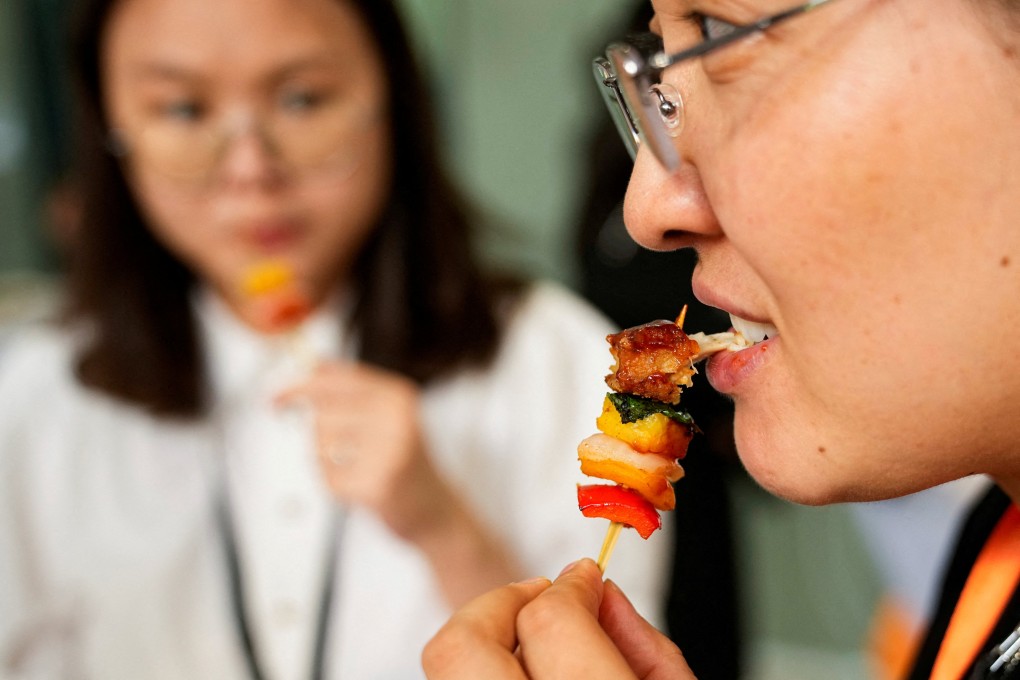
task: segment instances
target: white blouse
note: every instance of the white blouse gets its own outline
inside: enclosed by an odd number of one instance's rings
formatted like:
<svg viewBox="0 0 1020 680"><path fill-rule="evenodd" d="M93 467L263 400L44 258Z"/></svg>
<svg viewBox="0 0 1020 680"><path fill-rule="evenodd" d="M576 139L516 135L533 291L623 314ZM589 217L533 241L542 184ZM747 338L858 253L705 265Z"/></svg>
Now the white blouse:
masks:
<svg viewBox="0 0 1020 680"><path fill-rule="evenodd" d="M299 330L305 350L267 339L241 325L210 295L197 302L216 399L215 415L198 423L161 419L83 387L73 378L74 341L54 328L35 328L21 334L0 356L0 677L129 680L249 678L238 624L233 613L223 531L217 521L217 501L227 488L253 646L267 680L309 679L325 579L332 581L332 607L325 639L324 678L402 680L420 678L420 649L449 615L427 561L368 512L336 505L319 475L307 413L274 409L272 396L301 379L307 353L335 357L352 356L354 340L338 330L338 315L319 313ZM579 473L575 445L595 430L611 359L604 336L612 330L601 316L564 289L546 284L535 287L514 311L496 361L485 370L464 371L428 387L420 399L426 440L437 467L464 491L477 513L515 549L530 574L555 576L568 561L598 553L607 522L582 518L576 506L575 483L589 481ZM659 531L647 542L626 530L609 564L608 576L619 582L641 612L661 623L669 538ZM328 552L335 551L335 568L327 575Z"/></svg>

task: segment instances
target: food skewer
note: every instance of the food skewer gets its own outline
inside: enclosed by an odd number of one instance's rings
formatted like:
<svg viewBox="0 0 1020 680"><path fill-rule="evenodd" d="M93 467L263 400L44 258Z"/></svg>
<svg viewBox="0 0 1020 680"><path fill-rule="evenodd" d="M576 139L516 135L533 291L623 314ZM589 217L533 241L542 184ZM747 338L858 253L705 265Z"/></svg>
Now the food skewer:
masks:
<svg viewBox="0 0 1020 680"><path fill-rule="evenodd" d="M252 310L252 315L260 331L276 335L283 335L293 356L304 366L309 369L315 366L319 359L316 353L297 329L312 311L311 297L303 284L299 281L290 265L280 260L264 260L251 265L245 272L241 282L241 289Z"/></svg>
<svg viewBox="0 0 1020 680"><path fill-rule="evenodd" d="M678 461L685 456L689 442L697 428L689 414L678 408L682 388L692 386L691 378L696 372L694 362L722 349L738 349L748 346L743 337L733 333L708 335L699 332L697 340L682 331L687 309L685 305L675 321L655 321L607 336L615 363L605 381L614 392L607 394L602 415L596 420L600 433L587 438L577 448L583 474L615 482L615 484L578 485L578 504L583 516L608 518L610 522L596 562L603 574L623 527L633 527L644 540L662 526L658 510L667 511L675 507L675 494L671 484L684 476ZM702 348L701 341L712 348L708 351Z"/></svg>

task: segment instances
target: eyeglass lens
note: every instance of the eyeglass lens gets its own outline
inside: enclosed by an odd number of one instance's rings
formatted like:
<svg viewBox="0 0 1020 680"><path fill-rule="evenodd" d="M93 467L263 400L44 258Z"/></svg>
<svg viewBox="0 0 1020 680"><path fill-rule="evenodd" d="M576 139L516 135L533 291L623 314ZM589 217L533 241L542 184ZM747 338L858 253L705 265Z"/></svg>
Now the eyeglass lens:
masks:
<svg viewBox="0 0 1020 680"><path fill-rule="evenodd" d="M625 44L614 44L609 47L605 58L597 58L592 67L607 106L625 144L633 157L641 145L647 145L662 165L671 171L679 167L680 159L672 141L683 130L684 106L680 93L671 85L652 81L643 56L636 48Z"/></svg>
<svg viewBox="0 0 1020 680"><path fill-rule="evenodd" d="M338 97L303 102L300 106L275 105L264 111L248 111L242 116L219 115L190 118L168 116L149 121L135 134L125 139L127 151L140 162L169 177L184 180L205 180L216 168L231 145L244 136L253 135L263 150L290 170L305 171L342 168L356 162L361 133L378 115L359 102L355 103Z"/></svg>

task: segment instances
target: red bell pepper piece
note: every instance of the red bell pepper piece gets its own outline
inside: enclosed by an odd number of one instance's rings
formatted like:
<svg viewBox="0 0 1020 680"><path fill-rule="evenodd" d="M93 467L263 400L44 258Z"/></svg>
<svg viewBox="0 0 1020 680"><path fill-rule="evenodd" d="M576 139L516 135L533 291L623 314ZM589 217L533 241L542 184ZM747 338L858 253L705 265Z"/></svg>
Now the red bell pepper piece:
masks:
<svg viewBox="0 0 1020 680"><path fill-rule="evenodd" d="M642 538L646 539L656 530L662 528L661 519L654 506L637 493L627 488L617 485L593 484L595 485L578 485L577 491L579 508L584 516L605 518L633 528L637 531Z"/></svg>
<svg viewBox="0 0 1020 680"><path fill-rule="evenodd" d="M253 301L253 311L261 330L265 332L274 333L291 330L301 323L312 311L312 306L308 295L296 285L267 293Z"/></svg>

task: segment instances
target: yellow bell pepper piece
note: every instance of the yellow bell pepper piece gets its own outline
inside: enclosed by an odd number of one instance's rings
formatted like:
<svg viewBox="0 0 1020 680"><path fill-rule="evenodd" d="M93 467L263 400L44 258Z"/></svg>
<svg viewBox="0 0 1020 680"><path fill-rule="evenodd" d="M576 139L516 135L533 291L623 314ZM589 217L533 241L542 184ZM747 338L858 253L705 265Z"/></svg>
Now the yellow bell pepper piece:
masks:
<svg viewBox="0 0 1020 680"><path fill-rule="evenodd" d="M634 422L624 424L619 413L611 401L606 397L603 407L603 411L596 421L597 428L604 433L628 443L636 450L645 453L654 453L680 459L685 456L692 434L690 428L675 421L660 413L656 413Z"/></svg>

